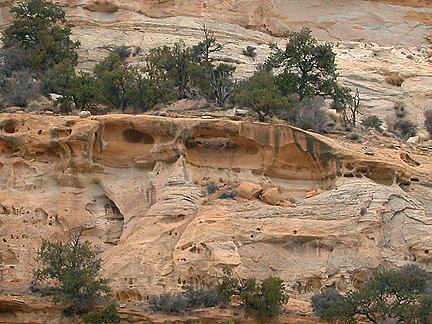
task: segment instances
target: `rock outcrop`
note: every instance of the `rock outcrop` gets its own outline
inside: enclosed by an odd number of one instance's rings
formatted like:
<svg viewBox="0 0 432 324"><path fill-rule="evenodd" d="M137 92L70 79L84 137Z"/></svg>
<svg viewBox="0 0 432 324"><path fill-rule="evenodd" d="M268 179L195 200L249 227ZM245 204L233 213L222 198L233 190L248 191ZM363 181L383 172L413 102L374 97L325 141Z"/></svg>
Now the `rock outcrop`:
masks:
<svg viewBox="0 0 432 324"><path fill-rule="evenodd" d="M110 278L115 296L121 300L144 300L148 295L178 289L187 284L213 285L227 266L241 275L255 277L278 276L286 280L291 293L302 295L318 291L324 287L333 286L343 291L363 282L370 270L380 265L397 266L416 261L430 269L432 245L431 229L432 219L430 154L398 149L375 149L354 143L348 145L333 139L287 126L225 120L179 119L149 116L112 115L83 118L12 114L0 117L0 270L2 286L28 285L36 251L42 240L66 237L69 231L82 227L84 237L100 248L103 261L103 275ZM261 196L239 197L234 194L235 188L249 182L263 189ZM211 195L211 191L230 191L230 195ZM313 189L315 194L304 198Z"/></svg>

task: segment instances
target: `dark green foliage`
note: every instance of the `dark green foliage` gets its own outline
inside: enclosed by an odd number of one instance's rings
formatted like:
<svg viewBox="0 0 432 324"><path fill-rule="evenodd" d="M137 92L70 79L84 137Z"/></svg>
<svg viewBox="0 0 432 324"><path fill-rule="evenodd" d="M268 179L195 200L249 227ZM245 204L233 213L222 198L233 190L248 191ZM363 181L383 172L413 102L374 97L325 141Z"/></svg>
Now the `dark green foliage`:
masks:
<svg viewBox="0 0 432 324"><path fill-rule="evenodd" d="M281 312L283 305L287 303L289 298L285 291L283 280L279 278L272 278L272 277L264 279L260 285L255 279L243 279L233 275L232 271L225 269L224 271L225 275L217 287L218 294L223 302L228 303L232 296L239 296L241 301L242 308L244 309L247 316L252 316L256 318L260 321L265 321L277 317Z"/></svg>
<svg viewBox="0 0 432 324"><path fill-rule="evenodd" d="M344 296L334 292L326 292L314 296L312 300L313 306L316 313L325 320L335 323L357 323L357 315L362 315L368 320L373 323L387 322L392 319L396 319L403 323L412 324L417 323L424 324L431 323L432 317L432 297L429 289L430 285L430 275L424 270L418 266L414 265L410 265L397 270L379 270L356 291L351 292Z"/></svg>
<svg viewBox="0 0 432 324"><path fill-rule="evenodd" d="M242 54L248 57L255 58L257 54L256 55L255 49L256 51L256 47L251 46L247 46L244 50L243 48Z"/></svg>
<svg viewBox="0 0 432 324"><path fill-rule="evenodd" d="M208 100L216 102L220 106L224 106L225 102L231 95L234 89L234 85L232 77L236 67L223 63L217 65L207 64L204 66L195 67L195 74L193 74L195 82L201 92Z"/></svg>
<svg viewBox="0 0 432 324"><path fill-rule="evenodd" d="M112 53L94 67L94 74L98 82L99 95L102 102L114 108L120 109L124 112L128 105L128 93L134 80L133 70L125 60L125 59L116 53Z"/></svg>
<svg viewBox="0 0 432 324"><path fill-rule="evenodd" d="M14 71L27 71L27 72L31 71L32 65L30 61L28 56L24 50L16 46L14 46L7 49L1 50L1 55L3 59L3 64L2 62L0 73L8 78Z"/></svg>
<svg viewBox="0 0 432 324"><path fill-rule="evenodd" d="M158 103L162 103L170 101L176 98L176 94L173 88L173 84L158 67L149 62L145 68L139 69L132 66L126 61L126 58L121 56L116 53L112 53L94 67L94 73L97 81L96 83L99 95L99 100L104 104L112 108L120 109L124 112L126 108L131 107L138 111L146 111Z"/></svg>
<svg viewBox="0 0 432 324"><path fill-rule="evenodd" d="M61 241L51 242L45 241L38 250L36 259L38 266L33 275L35 283L42 281L54 282L59 289L59 293L55 296L57 301L67 306L67 313L82 313L88 311L97 303L105 298L110 292L105 279L98 277L98 273L101 267L101 261L97 257L96 252L88 241L81 241L79 235L66 242Z"/></svg>
<svg viewBox="0 0 432 324"><path fill-rule="evenodd" d="M432 110L428 110L424 112L425 121L424 124L426 129L428 133L432 136Z"/></svg>
<svg viewBox="0 0 432 324"><path fill-rule="evenodd" d="M141 69L132 69L134 79L128 90L128 100L135 111L145 112L158 104L169 102L176 99L177 93L174 87L172 80L167 79L165 75L161 72L149 65Z"/></svg>
<svg viewBox="0 0 432 324"><path fill-rule="evenodd" d="M75 50L80 43L74 42L69 38L71 33L69 28L60 25L65 22L65 12L58 6L52 3L38 0L30 0L13 6L12 5L11 12L14 18L11 25L4 30L2 39L3 43L3 49L19 48L30 63L32 70L41 72L54 66L65 60L69 61L76 66L77 56Z"/></svg>
<svg viewBox="0 0 432 324"><path fill-rule="evenodd" d="M93 311L87 313L82 316L83 321L88 324L111 324L120 323L121 318L120 317L117 311L116 306L115 304L110 304L105 308L101 310Z"/></svg>
<svg viewBox="0 0 432 324"><path fill-rule="evenodd" d="M373 128L379 131L381 130L381 126L383 123L383 122L378 116L374 115L371 115L362 120L362 125L366 127Z"/></svg>
<svg viewBox="0 0 432 324"><path fill-rule="evenodd" d="M330 322L335 322L333 323L348 321L353 315L350 311L350 307L347 307L347 302L341 294L337 290L333 289L328 289L321 293L317 294L312 297L312 304L315 314L324 320Z"/></svg>
<svg viewBox="0 0 432 324"><path fill-rule="evenodd" d="M258 285L255 279L250 279L246 281L245 288L240 295L246 315L255 317L260 321L265 321L277 317L281 312L282 306L288 302L289 297L284 291L284 287L283 280L279 278L267 278L262 281L262 283Z"/></svg>
<svg viewBox="0 0 432 324"><path fill-rule="evenodd" d="M120 46L116 46L112 51L112 53L114 53L118 55L121 59L126 59L131 56L131 51L126 45L122 45Z"/></svg>
<svg viewBox="0 0 432 324"><path fill-rule="evenodd" d="M394 125L393 127L395 131L399 132L404 138L408 138L416 135L417 131L417 126L414 122L404 119L399 119Z"/></svg>
<svg viewBox="0 0 432 324"><path fill-rule="evenodd" d="M178 96L180 100L191 95L191 89L190 84L191 76L190 74L194 56L191 48L185 46L184 42L178 42L172 47L167 46L151 49L149 54L147 60L151 66L160 71L169 79L173 81L178 91Z"/></svg>
<svg viewBox="0 0 432 324"><path fill-rule="evenodd" d="M60 105L60 111L63 113L69 113L72 108L72 104L77 110L88 110L95 114L97 109L98 89L95 78L90 73L82 72L76 72L73 66L65 62L55 67L55 68L44 75L45 92L52 92L60 94L64 97L57 101Z"/></svg>
<svg viewBox="0 0 432 324"><path fill-rule="evenodd" d="M172 82L177 90L178 99L194 97L198 93L204 95L208 100L216 102L218 105L223 106L233 90L234 84L232 78L235 67L223 63L215 65L211 56L212 54L221 50L223 46L217 42L212 32L204 27L203 29L204 37L202 41L192 47L188 47L182 42L175 43L172 47L167 46L151 49L147 59L148 64L155 71L159 72Z"/></svg>
<svg viewBox="0 0 432 324"><path fill-rule="evenodd" d="M204 36L203 40L196 45L192 47L191 51L192 51L193 56L192 60L197 63L203 66L209 64L213 61L211 54L218 52L222 50L222 45L216 42L216 39L212 31L203 26L203 32Z"/></svg>
<svg viewBox="0 0 432 324"><path fill-rule="evenodd" d="M315 38L311 37L311 30L307 28L303 28L300 32L290 32L287 36L288 40L284 49L281 49L275 45L272 45L273 52L266 62L267 66L273 69L280 69L283 71L277 75L276 81L280 89L284 95L295 93L299 96L300 100L304 98L312 98L319 95L324 96L330 96L336 99L341 100L345 95L343 89L338 85L335 61L335 55L330 44L326 43L319 43Z"/></svg>
<svg viewBox="0 0 432 324"><path fill-rule="evenodd" d="M233 102L239 105L249 107L257 112L259 120L263 121L274 111L292 109L292 104L288 97L283 95L282 91L280 90L275 78L270 70L264 69L260 69L254 73L251 77L239 83L236 88L233 95Z"/></svg>

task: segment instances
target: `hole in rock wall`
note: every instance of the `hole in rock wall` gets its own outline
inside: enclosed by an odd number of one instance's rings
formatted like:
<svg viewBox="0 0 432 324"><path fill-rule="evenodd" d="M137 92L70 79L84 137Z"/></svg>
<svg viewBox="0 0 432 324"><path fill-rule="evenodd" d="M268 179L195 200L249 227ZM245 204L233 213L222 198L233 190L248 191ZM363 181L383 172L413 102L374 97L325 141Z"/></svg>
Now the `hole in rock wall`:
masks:
<svg viewBox="0 0 432 324"><path fill-rule="evenodd" d="M127 289L129 290L124 290L116 293L115 296L118 300L123 301L136 301L140 302L147 298L140 293L134 289Z"/></svg>
<svg viewBox="0 0 432 324"><path fill-rule="evenodd" d="M5 120L0 126L0 130L2 130L7 133L14 133L17 131L16 126L17 128L17 123L15 120L9 119L10 120Z"/></svg>
<svg viewBox="0 0 432 324"><path fill-rule="evenodd" d="M43 209L39 207L35 209L35 220L37 221L41 221L46 222L48 218L48 213Z"/></svg>
<svg viewBox="0 0 432 324"><path fill-rule="evenodd" d="M408 154L404 152L400 154L400 158L406 163L411 166L415 167L420 166L420 163L415 160Z"/></svg>
<svg viewBox="0 0 432 324"><path fill-rule="evenodd" d="M154 138L150 135L134 129L127 129L123 131L122 136L122 137L125 142L132 143L153 144L154 142Z"/></svg>

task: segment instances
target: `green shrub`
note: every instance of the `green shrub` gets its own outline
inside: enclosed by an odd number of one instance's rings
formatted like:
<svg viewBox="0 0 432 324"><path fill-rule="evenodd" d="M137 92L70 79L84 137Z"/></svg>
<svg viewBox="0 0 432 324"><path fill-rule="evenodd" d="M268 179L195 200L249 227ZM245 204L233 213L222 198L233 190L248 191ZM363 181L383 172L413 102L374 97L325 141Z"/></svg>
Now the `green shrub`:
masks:
<svg viewBox="0 0 432 324"><path fill-rule="evenodd" d="M242 53L243 55L248 57L255 58L257 54L256 55L255 49L256 51L256 47L252 46L247 46L246 48L242 50Z"/></svg>
<svg viewBox="0 0 432 324"><path fill-rule="evenodd" d="M283 305L287 303L289 298L285 291L283 280L279 278L272 278L272 277L264 279L260 285L254 278L248 279L243 279L239 277L234 277L233 272L225 268L224 271L225 275L217 286L217 290L221 299L221 302L228 304L232 296L239 296L241 301L241 307L245 310L246 316L252 316L261 321L267 321L276 317L281 313Z"/></svg>
<svg viewBox="0 0 432 324"><path fill-rule="evenodd" d="M258 115L259 121L265 121L266 118L276 111L289 111L292 107L290 99L282 94L276 82L276 79L270 70L262 69L257 71L249 78L244 80L237 85L234 91L232 99L234 104L236 104L240 106L252 108Z"/></svg>
<svg viewBox="0 0 432 324"><path fill-rule="evenodd" d="M349 308L346 307L346 303L343 296L335 289L327 289L321 293L317 294L312 297L312 305L314 313L321 318L326 321L331 322L336 322L336 321L348 318L353 315L349 312Z"/></svg>
<svg viewBox="0 0 432 324"><path fill-rule="evenodd" d="M67 307L65 313L70 314L80 314L89 311L99 302L105 300L110 292L106 279L99 278L98 274L101 267L101 260L97 258L96 251L88 241L81 241L80 235L71 238L69 242L58 241L54 242L45 241L38 250L36 259L38 266L33 274L34 284L41 281L54 280L59 290L54 299Z"/></svg>
<svg viewBox="0 0 432 324"><path fill-rule="evenodd" d="M342 295L335 291L326 291L320 294L315 295L312 299L312 303L315 313L323 319L332 323L357 323L360 319L357 315L362 315L364 320L373 323L391 323L424 324L431 323L432 317L432 296L430 291L431 277L427 272L417 265L409 265L399 269L379 269L362 285L355 291Z"/></svg>
<svg viewBox="0 0 432 324"><path fill-rule="evenodd" d="M202 307L213 307L218 305L221 303L221 299L217 292L217 288L207 288L201 287L199 288L195 288L191 286L187 286L184 294L187 299L188 304L188 308L190 310Z"/></svg>
<svg viewBox="0 0 432 324"><path fill-rule="evenodd" d="M373 128L379 131L381 130L381 126L383 123L383 122L378 116L374 115L371 115L362 120L362 125L369 128Z"/></svg>
<svg viewBox="0 0 432 324"><path fill-rule="evenodd" d="M13 18L11 25L4 30L2 39L3 43L3 49L10 49L14 47L19 47L26 55L32 70L40 72L47 70L64 61L68 61L75 66L77 62L77 55L75 51L80 42L75 42L70 39L71 32L69 28L65 27L66 15L62 8L57 5L47 1L35 0L29 0L10 7Z"/></svg>
<svg viewBox="0 0 432 324"><path fill-rule="evenodd" d="M149 301L150 309L156 312L162 312L168 314L174 314L187 311L188 309L188 303L187 299L183 293L180 292L176 293L165 293L161 295L155 296L150 297Z"/></svg>
<svg viewBox="0 0 432 324"><path fill-rule="evenodd" d="M408 138L416 135L417 133L417 125L413 122L405 119L401 119L395 122L393 129L397 131L402 135L402 137Z"/></svg>
<svg viewBox="0 0 432 324"><path fill-rule="evenodd" d="M117 311L116 306L115 304L111 304L102 310L94 311L92 311L87 313L82 316L83 321L88 324L111 324L120 323L121 318Z"/></svg>
<svg viewBox="0 0 432 324"><path fill-rule="evenodd" d="M246 316L252 316L262 322L277 317L281 312L282 306L288 302L289 297L284 291L284 287L283 280L279 278L265 278L260 285L256 283L255 279L249 279L246 284L246 287L240 295L244 309L246 313Z"/></svg>

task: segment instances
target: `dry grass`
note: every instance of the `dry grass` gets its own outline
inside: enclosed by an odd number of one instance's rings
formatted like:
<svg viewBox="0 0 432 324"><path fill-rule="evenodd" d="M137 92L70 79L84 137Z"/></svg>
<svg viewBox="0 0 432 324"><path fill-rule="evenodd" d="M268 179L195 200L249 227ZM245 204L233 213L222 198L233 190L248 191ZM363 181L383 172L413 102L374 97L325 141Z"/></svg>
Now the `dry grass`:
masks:
<svg viewBox="0 0 432 324"><path fill-rule="evenodd" d="M110 13L114 13L118 11L119 9L119 7L115 4L112 3L108 1L104 1L100 2L98 1L93 2L95 3L86 4L83 8L90 11L94 12L99 11L97 12Z"/></svg>
<svg viewBox="0 0 432 324"><path fill-rule="evenodd" d="M404 77L401 74L397 73L389 73L386 77L386 79L385 79L387 83L392 85L400 87L404 81Z"/></svg>

